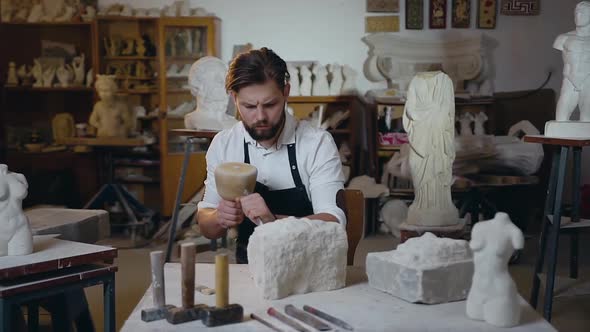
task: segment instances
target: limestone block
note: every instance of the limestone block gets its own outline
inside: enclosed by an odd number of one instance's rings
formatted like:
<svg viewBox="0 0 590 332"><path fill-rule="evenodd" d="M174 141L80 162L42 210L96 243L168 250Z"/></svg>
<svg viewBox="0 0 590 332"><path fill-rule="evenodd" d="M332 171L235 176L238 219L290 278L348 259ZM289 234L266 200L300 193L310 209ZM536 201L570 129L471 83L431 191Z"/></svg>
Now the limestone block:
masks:
<svg viewBox="0 0 590 332"><path fill-rule="evenodd" d="M369 253L366 260L366 268L370 286L410 302L431 304L457 301L465 299L471 285L471 279L474 271L472 254L466 241L437 237L431 233L425 233L422 237L409 239L393 251Z"/></svg>
<svg viewBox="0 0 590 332"><path fill-rule="evenodd" d="M301 294L319 291L326 291L345 287L348 243L344 227L338 223L300 218L289 217L273 222L264 224L257 227L249 239L248 252L249 269L256 285L262 292L264 299L279 299L292 294Z"/></svg>

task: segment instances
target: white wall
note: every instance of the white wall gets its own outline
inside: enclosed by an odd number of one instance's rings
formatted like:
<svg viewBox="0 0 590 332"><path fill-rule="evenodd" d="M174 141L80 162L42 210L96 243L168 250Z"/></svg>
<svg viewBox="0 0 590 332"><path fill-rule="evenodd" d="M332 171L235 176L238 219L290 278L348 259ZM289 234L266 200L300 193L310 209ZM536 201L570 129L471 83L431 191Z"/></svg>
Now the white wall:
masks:
<svg viewBox="0 0 590 332"><path fill-rule="evenodd" d="M335 62L352 65L360 74L369 48L360 39L365 36L364 29L365 16L374 14L365 12L366 0L191 0L192 7L202 7L218 16L222 21L221 27L222 59L229 61L235 44L251 43L257 48L264 46L271 48L287 61L314 60L324 64ZM548 86L558 91L561 84L562 61L560 52L552 48L552 43L557 35L574 29L574 8L579 0L541 0L541 15L525 17L498 15L496 29L490 30L476 29L476 0L472 0L471 29L479 31L496 47L492 50L492 61L495 67L495 78L494 83L496 91L510 91L534 89L544 81L549 70L554 71ZM173 0L98 0L100 8L115 3L129 4L134 7L160 7L173 3ZM384 84L370 83L361 73L357 84L361 91L385 86ZM405 29L405 0L399 0L401 35ZM584 153L585 169L590 169L590 158ZM425 0L425 19L424 26L428 28L427 1ZM447 26L450 27L451 0L449 0ZM583 182L590 183L590 173L585 171ZM422 33L434 35L441 30L430 31L426 28Z"/></svg>

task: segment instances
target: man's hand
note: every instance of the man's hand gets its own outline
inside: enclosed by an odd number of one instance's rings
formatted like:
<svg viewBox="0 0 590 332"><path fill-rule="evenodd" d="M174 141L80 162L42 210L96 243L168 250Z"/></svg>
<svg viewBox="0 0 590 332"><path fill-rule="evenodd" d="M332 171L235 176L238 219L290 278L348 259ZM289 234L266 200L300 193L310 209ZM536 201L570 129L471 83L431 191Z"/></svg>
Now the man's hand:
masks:
<svg viewBox="0 0 590 332"><path fill-rule="evenodd" d="M244 217L244 213L242 211L242 207L239 200L234 201L221 200L218 206L217 211L217 224L221 227L226 229L232 227L239 225L243 221Z"/></svg>
<svg viewBox="0 0 590 332"><path fill-rule="evenodd" d="M264 223L274 221L275 217L268 207L263 198L258 193L254 193L249 195L241 197L240 200L242 210L246 217L247 217L255 223L257 223L257 217Z"/></svg>

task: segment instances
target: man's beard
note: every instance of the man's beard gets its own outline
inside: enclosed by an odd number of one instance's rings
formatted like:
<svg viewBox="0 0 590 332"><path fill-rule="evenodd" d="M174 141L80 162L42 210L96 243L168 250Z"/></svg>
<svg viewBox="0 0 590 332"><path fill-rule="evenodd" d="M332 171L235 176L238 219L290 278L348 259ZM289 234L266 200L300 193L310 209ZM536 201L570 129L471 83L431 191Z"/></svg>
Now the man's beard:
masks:
<svg viewBox="0 0 590 332"><path fill-rule="evenodd" d="M285 122L286 117L283 111L280 121L275 125L267 129L258 129L255 127L262 126L268 126L268 121L262 121L254 123L252 126L249 126L244 123L244 127L253 139L257 141L262 141L269 140L275 137L282 128Z"/></svg>

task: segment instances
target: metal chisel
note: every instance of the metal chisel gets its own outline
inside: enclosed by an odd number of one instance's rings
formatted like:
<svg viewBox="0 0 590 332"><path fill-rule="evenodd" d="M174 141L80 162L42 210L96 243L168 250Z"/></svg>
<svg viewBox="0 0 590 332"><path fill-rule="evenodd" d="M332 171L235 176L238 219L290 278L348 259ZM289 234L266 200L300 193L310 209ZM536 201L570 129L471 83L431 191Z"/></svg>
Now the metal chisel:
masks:
<svg viewBox="0 0 590 332"><path fill-rule="evenodd" d="M287 305L285 308L285 313L308 325L309 325L320 331L327 331L331 330L331 327L323 322L304 311L299 309L292 305Z"/></svg>

